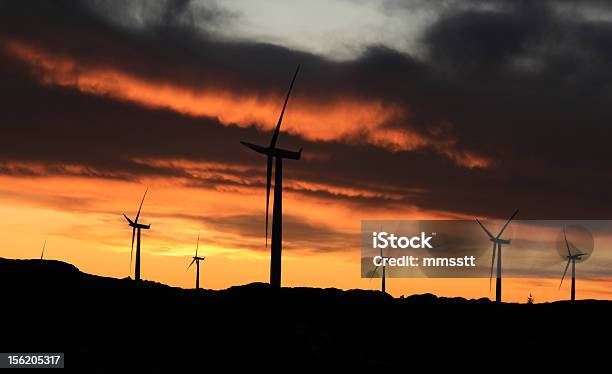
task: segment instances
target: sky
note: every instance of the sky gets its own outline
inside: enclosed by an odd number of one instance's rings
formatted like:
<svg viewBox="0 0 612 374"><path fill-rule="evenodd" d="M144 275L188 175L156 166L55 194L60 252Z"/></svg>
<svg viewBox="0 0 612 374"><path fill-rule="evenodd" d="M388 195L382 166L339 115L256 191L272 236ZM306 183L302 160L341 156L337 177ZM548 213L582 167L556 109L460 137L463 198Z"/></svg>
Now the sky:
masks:
<svg viewBox="0 0 612 374"><path fill-rule="evenodd" d="M283 285L377 289L377 280L360 279L359 231L362 219L503 219L519 208L519 219L610 219L612 177L609 172L611 124L612 7L603 1L368 1L63 1L45 2L0 0L0 257L36 258L46 237L45 257L72 263L84 272L115 277L128 277L131 231L121 214L135 215L144 190L149 188L140 219L152 227L143 234L142 277L181 287L193 287L195 275L187 268L200 232L200 253L207 258L201 267L201 285L216 289L268 279L269 250L265 245L265 159L241 146L239 142L268 143L295 65L302 64L283 122L279 147L304 150L302 160L284 162ZM445 296L490 297L487 280L394 279L386 285L394 296L428 292ZM569 291L550 279L507 279L504 299L523 302L531 292L538 302L566 298ZM578 298L610 298L609 280L579 280Z"/></svg>

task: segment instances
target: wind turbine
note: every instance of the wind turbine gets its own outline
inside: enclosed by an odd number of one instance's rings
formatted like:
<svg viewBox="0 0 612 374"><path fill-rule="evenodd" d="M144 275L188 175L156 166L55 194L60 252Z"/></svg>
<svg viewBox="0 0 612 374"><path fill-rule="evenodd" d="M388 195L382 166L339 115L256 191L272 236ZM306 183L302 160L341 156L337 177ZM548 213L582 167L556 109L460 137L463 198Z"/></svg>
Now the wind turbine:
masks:
<svg viewBox="0 0 612 374"><path fill-rule="evenodd" d="M42 261L44 254L45 256L45 248L47 245L47 238L45 238L45 242L43 244L43 248L41 252L40 253L40 258Z"/></svg>
<svg viewBox="0 0 612 374"><path fill-rule="evenodd" d="M378 266L375 269L371 271L371 275L374 276L379 267L383 268L382 269L381 286L381 291L386 294L386 268L384 260L389 258L390 257L383 256L382 248L380 248L380 255L382 263L382 266Z"/></svg>
<svg viewBox="0 0 612 374"><path fill-rule="evenodd" d="M571 288L571 302L575 302L575 268L576 260L581 260L582 256L586 256L588 253L581 253L572 245L574 248L576 253L574 255L570 250L570 244L567 239L565 227L563 229L564 238L568 254L567 259L567 264L560 282L559 289L560 289L569 266L571 261L572 271L571 275L572 279Z"/></svg>
<svg viewBox="0 0 612 374"><path fill-rule="evenodd" d="M297 152L283 149L276 147L280 128L287 103L300 66L298 65L292 80L285 100L271 141L269 146L265 147L241 141L243 145L258 153L263 154L267 156L266 204L266 246L267 248L268 236L269 203L273 158L275 161L274 196L272 226L271 261L270 268L270 283L272 287L277 288L281 286L281 265L282 243L282 159L288 159L299 160L303 149L301 149Z"/></svg>
<svg viewBox="0 0 612 374"><path fill-rule="evenodd" d="M44 243L42 247L41 255L40 259L43 260L44 253L46 245L47 239L48 238L45 238Z"/></svg>
<svg viewBox="0 0 612 374"><path fill-rule="evenodd" d="M198 257L199 238L200 236L198 232L198 237L196 247L196 251L192 261L187 268L187 270L192 266L195 261L196 265L196 289L199 289L199 283L200 263L199 265L200 260L205 260L205 257Z"/></svg>
<svg viewBox="0 0 612 374"><path fill-rule="evenodd" d="M133 222L125 213L123 215L128 222L132 229L132 247L130 259L130 274L131 272L132 261L134 246L134 238L137 232L137 248L136 252L135 275L135 280L140 281L140 253L141 233L141 229L145 229L145 230L150 228L150 223L149 225L138 223L139 218L144 200L148 191L148 187L144 194L136 216Z"/></svg>
<svg viewBox="0 0 612 374"><path fill-rule="evenodd" d="M509 244L512 242L508 239L501 239L501 236L506 228L510 222L516 215L518 212L518 208L507 221L504 225L500 231L497 236L493 236L487 228L477 219L476 220L485 232L493 244L492 261L491 265L490 280L490 290L492 281L493 269L496 258L496 249L497 251L497 262L496 285L496 302L501 302L502 286L502 255L501 251L502 247L502 244Z"/></svg>

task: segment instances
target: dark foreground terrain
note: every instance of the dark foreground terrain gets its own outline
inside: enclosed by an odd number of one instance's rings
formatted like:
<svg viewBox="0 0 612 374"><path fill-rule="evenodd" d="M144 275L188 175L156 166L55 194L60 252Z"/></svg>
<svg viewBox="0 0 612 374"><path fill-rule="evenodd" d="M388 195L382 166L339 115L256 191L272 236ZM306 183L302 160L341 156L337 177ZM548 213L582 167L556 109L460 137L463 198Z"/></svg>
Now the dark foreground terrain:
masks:
<svg viewBox="0 0 612 374"><path fill-rule="evenodd" d="M612 327L612 301L581 301L573 305L566 302L533 305L495 304L486 299L474 300L439 298L432 295L420 295L397 299L375 291L299 288L270 289L266 284L253 284L217 291L179 289L148 281L137 283L128 279L105 278L81 273L74 266L56 261L0 259L0 289L2 293L0 352L66 352L65 367L84 372L221 372L225 369L248 369L253 372L293 372L311 369L350 371L406 372L423 365L437 372L440 367L486 368L485 363L495 361L503 367L528 368L532 362L559 364L579 360L608 359L611 351Z"/></svg>

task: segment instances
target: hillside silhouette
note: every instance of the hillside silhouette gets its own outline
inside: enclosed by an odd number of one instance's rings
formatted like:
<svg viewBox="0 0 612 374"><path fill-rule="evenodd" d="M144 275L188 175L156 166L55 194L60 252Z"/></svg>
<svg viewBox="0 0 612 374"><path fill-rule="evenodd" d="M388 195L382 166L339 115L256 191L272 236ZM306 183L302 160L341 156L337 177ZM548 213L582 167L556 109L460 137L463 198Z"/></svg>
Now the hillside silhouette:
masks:
<svg viewBox="0 0 612 374"><path fill-rule="evenodd" d="M595 300L538 304L496 304L486 299L471 300L438 297L429 294L395 298L377 291L304 288L270 288L268 284L255 283L219 291L182 289L148 281L136 282L129 279L117 279L86 274L69 264L50 260L0 260L0 285L3 297L2 316L3 326L0 352L66 352L66 367L94 371L138 369L143 372L211 371L210 367L220 367L227 370L248 369L252 371L291 372L317 368L334 369L385 370L389 372L405 372L418 361L441 365L499 357L510 365L522 366L524 360L558 356L570 340L572 356L605 357L610 347L597 338L610 336L612 328L607 321L612 311L612 302Z"/></svg>

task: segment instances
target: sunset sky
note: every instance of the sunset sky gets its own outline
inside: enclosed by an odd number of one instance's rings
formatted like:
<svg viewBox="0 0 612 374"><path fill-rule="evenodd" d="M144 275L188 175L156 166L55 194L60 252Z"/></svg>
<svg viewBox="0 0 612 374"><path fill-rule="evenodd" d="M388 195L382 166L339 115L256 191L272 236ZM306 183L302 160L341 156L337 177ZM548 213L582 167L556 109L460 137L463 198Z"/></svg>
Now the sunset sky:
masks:
<svg viewBox="0 0 612 374"><path fill-rule="evenodd" d="M278 146L289 149L305 148L302 160L284 162L283 285L375 289L380 281L360 278L360 227L362 219L503 219L520 207L519 219L611 219L612 120L612 6L602 1L411 1L246 1L21 1L0 1L0 258L37 258L47 237L46 258L69 262L88 273L122 278L129 275L131 230L121 214L135 215L144 190L149 188L140 221L152 227L143 233L142 277L180 287L194 287L193 269L186 271L200 232L201 284L214 289L269 279L269 248L265 248L265 158L239 145L241 140L261 144L269 142L290 78L299 62L301 69L285 114ZM487 279L390 279L386 288L395 296L429 292L444 296L491 297ZM524 302L531 292L538 302L569 297L567 286L558 291L558 279L508 279L504 284L504 300ZM612 298L611 280L578 280L577 298ZM565 264L559 259L559 277Z"/></svg>

